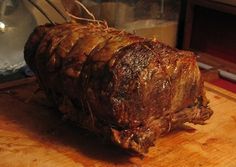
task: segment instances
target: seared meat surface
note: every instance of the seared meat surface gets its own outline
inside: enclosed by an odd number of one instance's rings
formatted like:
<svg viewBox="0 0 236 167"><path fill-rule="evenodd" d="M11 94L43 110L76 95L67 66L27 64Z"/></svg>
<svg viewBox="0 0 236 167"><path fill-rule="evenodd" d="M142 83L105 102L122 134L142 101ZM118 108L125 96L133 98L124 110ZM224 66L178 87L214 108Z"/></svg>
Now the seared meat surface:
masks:
<svg viewBox="0 0 236 167"><path fill-rule="evenodd" d="M159 136L169 132L173 128L187 122L198 124L204 124L204 121L210 118L212 111L207 107L208 102L204 95L203 82L196 62L195 55L191 52L181 51L170 47L160 42L142 38L122 31L95 24L82 25L75 23L68 23L59 25L46 25L37 27L31 35L28 40L25 47L25 58L26 62L35 73L43 90L58 110L62 112L65 116L82 127L106 137L116 144L123 148L143 154L147 152L149 148Z"/></svg>

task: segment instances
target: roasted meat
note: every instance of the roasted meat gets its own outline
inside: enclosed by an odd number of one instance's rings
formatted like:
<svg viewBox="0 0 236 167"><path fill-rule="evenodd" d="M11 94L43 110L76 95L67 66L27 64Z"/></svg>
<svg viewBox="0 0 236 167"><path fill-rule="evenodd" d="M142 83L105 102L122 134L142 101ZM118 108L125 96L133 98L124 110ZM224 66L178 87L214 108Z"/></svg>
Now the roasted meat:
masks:
<svg viewBox="0 0 236 167"><path fill-rule="evenodd" d="M114 143L125 149L137 152L142 154L147 152L149 147L153 145L155 140L160 136L167 133L172 129L187 122L195 124L204 124L205 120L209 119L212 113L208 106L208 102L205 96L203 84L194 53L179 50L168 46L160 42L142 38L126 32L107 27L101 24L92 24L82 25L75 23L67 23L63 24L38 26L30 36L25 46L25 59L30 68L33 70L46 94L57 109L63 113L65 117L73 121L81 127L85 128L94 133L101 134Z"/></svg>

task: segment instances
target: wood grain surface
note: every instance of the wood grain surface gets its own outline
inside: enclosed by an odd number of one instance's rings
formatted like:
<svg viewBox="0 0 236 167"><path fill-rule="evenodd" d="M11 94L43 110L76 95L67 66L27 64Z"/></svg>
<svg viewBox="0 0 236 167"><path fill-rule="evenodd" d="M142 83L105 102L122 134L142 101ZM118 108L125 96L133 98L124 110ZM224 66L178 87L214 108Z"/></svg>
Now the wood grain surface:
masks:
<svg viewBox="0 0 236 167"><path fill-rule="evenodd" d="M210 100L210 105L215 113L205 126L195 125L187 125L178 130L175 130L166 136L158 139L155 146L151 148L148 154L144 157L137 157L130 155L114 146L106 144L103 140L73 125L68 121L64 120L61 115L52 109L42 92L33 96L29 102L26 102L33 92L38 86L34 83L17 87L4 89L0 91L0 167L97 167L115 167L113 166L144 167L236 167L236 95L230 92L207 83L205 84L207 89L207 96Z"/></svg>

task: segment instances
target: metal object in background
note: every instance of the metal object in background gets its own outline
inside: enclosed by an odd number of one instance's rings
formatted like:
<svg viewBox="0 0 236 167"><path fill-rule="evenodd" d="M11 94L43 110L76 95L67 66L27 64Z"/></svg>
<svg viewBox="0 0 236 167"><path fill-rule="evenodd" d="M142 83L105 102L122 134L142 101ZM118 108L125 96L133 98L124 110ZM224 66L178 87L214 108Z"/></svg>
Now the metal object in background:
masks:
<svg viewBox="0 0 236 167"><path fill-rule="evenodd" d="M218 70L220 76L223 78L227 79L231 81L236 82L236 74L234 74L230 72L220 69L217 69L217 72ZM214 68L213 66L200 62L198 62L198 66L203 69L206 70L210 70Z"/></svg>

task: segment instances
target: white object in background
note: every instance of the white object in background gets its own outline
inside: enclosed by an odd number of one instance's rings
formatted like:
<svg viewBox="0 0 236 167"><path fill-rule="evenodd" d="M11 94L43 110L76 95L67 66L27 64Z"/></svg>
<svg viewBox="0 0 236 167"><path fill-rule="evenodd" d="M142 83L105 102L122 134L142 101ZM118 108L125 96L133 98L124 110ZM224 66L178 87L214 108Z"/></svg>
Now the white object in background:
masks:
<svg viewBox="0 0 236 167"><path fill-rule="evenodd" d="M101 4L100 15L100 19L103 20L107 21L108 25L113 27L115 26L119 28L125 24L125 23L133 21L134 17L134 8L133 6L128 4L129 3L119 2L102 2Z"/></svg>
<svg viewBox="0 0 236 167"><path fill-rule="evenodd" d="M108 24L108 25L113 27L115 26L116 14L117 3L115 2L102 2L101 5L100 14L100 18L101 20L105 20Z"/></svg>
<svg viewBox="0 0 236 167"><path fill-rule="evenodd" d="M23 55L23 51L25 43L29 35L32 31L35 26L36 26L36 22L31 14L24 5L23 1L21 0L0 0L0 75L7 75L17 70L25 65L25 63Z"/></svg>
<svg viewBox="0 0 236 167"><path fill-rule="evenodd" d="M126 24L126 23L134 21L134 6L128 4L123 2L118 2L117 5L115 17L115 26L119 28L120 27Z"/></svg>
<svg viewBox="0 0 236 167"><path fill-rule="evenodd" d="M157 40L162 42L173 47L176 47L176 43L177 33L178 22L177 21L161 20L150 19L148 20L137 20L139 21L130 22L125 25L122 28L129 32L134 33L137 35L148 38L157 39Z"/></svg>
<svg viewBox="0 0 236 167"><path fill-rule="evenodd" d="M4 23L0 21L0 32L4 32L5 30L5 24Z"/></svg>

